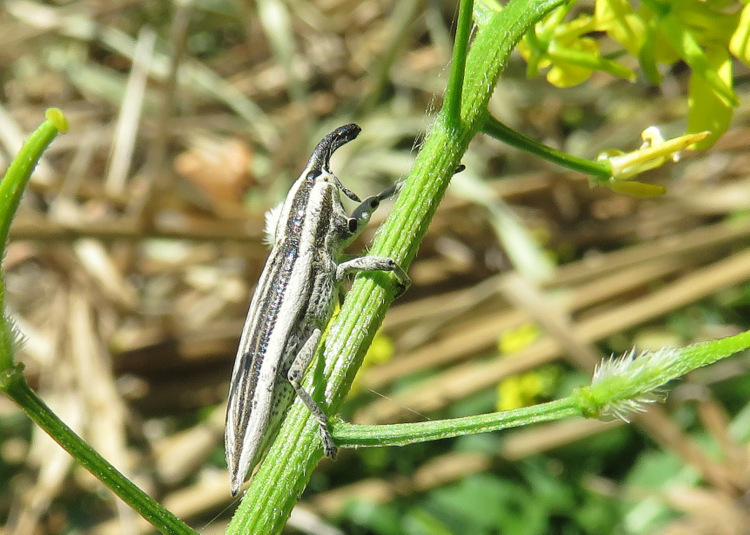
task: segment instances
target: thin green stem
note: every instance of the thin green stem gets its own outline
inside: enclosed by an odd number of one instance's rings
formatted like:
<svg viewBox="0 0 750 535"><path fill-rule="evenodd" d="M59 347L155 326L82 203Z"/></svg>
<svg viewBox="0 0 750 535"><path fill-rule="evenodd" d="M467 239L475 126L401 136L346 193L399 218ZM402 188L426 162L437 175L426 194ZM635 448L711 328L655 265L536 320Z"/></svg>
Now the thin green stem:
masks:
<svg viewBox="0 0 750 535"><path fill-rule="evenodd" d="M4 315L4 281L0 281L0 389L17 404L36 423L87 469L164 534L195 535L194 531L146 494L117 470L58 418L51 410L30 388L23 375L23 365L13 365L15 339L12 324ZM9 167L0 185L0 258L4 256L10 227L25 188L38 161L47 147L58 134L67 130L67 121L60 110L51 109L46 112L47 120L33 132Z"/></svg>
<svg viewBox="0 0 750 535"><path fill-rule="evenodd" d="M162 533L181 535L196 535L197 533L157 502L145 493L108 462L54 414L51 410L30 388L22 373L23 366L19 365L0 374L0 388L25 411L27 415L82 465Z"/></svg>
<svg viewBox="0 0 750 535"><path fill-rule="evenodd" d="M413 423L382 425L359 425L337 422L331 427L337 444L342 447L363 447L398 446L459 436L500 430L581 415L577 400L573 398L566 398L552 402L506 411L460 418Z"/></svg>
<svg viewBox="0 0 750 535"><path fill-rule="evenodd" d="M482 127L484 133L505 143L567 168L594 176L607 181L612 175L611 167L607 161L597 162L581 158L547 146L540 143L512 129L493 117L488 115Z"/></svg>
<svg viewBox="0 0 750 535"><path fill-rule="evenodd" d="M549 59L554 63L568 63L585 68L609 73L613 76L623 78L632 82L636 82L636 74L630 69L616 62L600 56L593 55L587 52L580 51L575 49L561 46L550 46L548 53Z"/></svg>
<svg viewBox="0 0 750 535"><path fill-rule="evenodd" d="M572 395L584 415L607 418L618 417L626 417L628 413L641 410L643 405L663 399L663 388L671 381L677 379L698 368L706 366L750 347L750 330L736 335L679 348L665 348L638 354L631 352L615 359L606 359L599 367L590 386L577 389Z"/></svg>
<svg viewBox="0 0 750 535"><path fill-rule="evenodd" d="M59 110L50 108L47 112L47 120L32 133L8 168L0 184L0 258L5 258L5 248L8 240L9 230L24 191L34 169L46 148L58 134L67 130L67 121ZM0 310L4 310L4 291L0 292Z"/></svg>
<svg viewBox="0 0 750 535"><path fill-rule="evenodd" d="M486 114L487 104L510 53L525 31L565 0L511 0L503 10L488 18L478 29L466 59L465 77L460 102L460 121L451 120L444 105L389 216L374 241L370 254L392 257L406 269L416 253L439 203L470 141L479 130ZM279 533L322 454L316 421L300 401L295 400L266 458L255 475L226 533L237 535L248 533ZM383 273L365 273L357 277L306 378L305 385L316 399L329 406L328 413L335 414L349 388L354 377L395 293L391 277Z"/></svg>
<svg viewBox="0 0 750 535"><path fill-rule="evenodd" d="M472 24L473 0L461 0L459 4L459 11L449 79L445 94L443 108L445 116L450 123L456 124L460 119L460 110L469 42Z"/></svg>
<svg viewBox="0 0 750 535"><path fill-rule="evenodd" d="M552 41L555 34L562 25L564 20L570 11L577 2L577 0L570 0L565 2L540 24L537 30L537 35L539 39L538 44L539 42L542 46L545 51Z"/></svg>
<svg viewBox="0 0 750 535"><path fill-rule="evenodd" d="M500 430L581 415L609 420L618 417L626 420L631 413L641 411L644 405L663 399L663 389L669 382L682 377L692 371L747 349L750 345L750 330L736 335L680 348L669 348L637 354L631 352L615 359L607 359L600 365L591 385L575 389L568 398L519 409L452 419L390 425L358 425L336 422L332 427L334 439L340 447L362 447L398 446L471 434Z"/></svg>
<svg viewBox="0 0 750 535"><path fill-rule="evenodd" d="M32 133L8 168L0 184L0 260L4 258L11 224L26 186L36 165L46 148L59 133L66 131L68 126L67 121L59 109L48 109L46 114L47 120ZM15 335L11 324L4 315L5 309L4 305L5 289L2 273L0 268L0 371L13 368L15 345Z"/></svg>

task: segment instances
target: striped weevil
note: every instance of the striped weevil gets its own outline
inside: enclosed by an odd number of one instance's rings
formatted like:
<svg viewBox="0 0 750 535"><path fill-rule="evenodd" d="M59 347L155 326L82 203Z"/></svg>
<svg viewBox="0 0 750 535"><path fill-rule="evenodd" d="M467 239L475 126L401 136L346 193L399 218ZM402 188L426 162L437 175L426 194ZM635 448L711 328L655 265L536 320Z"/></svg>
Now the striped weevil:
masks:
<svg viewBox="0 0 750 535"><path fill-rule="evenodd" d="M393 187L362 201L342 184L330 170L330 157L340 147L359 136L360 126L349 124L335 130L323 138L313 151L306 168L294 184L282 204L267 215L266 232L272 248L255 290L244 325L231 379L226 420L225 443L227 463L230 473L232 495L237 494L250 469L258 463L268 448L284 414L297 394L318 421L325 455L334 457L337 450L328 428L326 415L300 383L315 353L323 332L333 313L340 283L349 273L360 271L389 271L394 274L402 292L410 285L410 279L396 261L387 257L365 256L342 260L342 251L364 228L381 201L393 195L397 188ZM340 192L359 204L350 217L340 201Z"/></svg>

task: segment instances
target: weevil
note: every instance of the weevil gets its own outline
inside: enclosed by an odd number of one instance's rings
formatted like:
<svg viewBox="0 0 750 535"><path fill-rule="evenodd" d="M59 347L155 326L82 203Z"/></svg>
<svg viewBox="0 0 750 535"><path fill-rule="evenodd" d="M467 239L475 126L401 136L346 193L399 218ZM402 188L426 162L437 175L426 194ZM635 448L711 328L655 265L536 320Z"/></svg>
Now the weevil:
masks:
<svg viewBox="0 0 750 535"><path fill-rule="evenodd" d="M260 461L296 393L318 421L325 455L335 457L336 447L328 429L326 414L303 387L301 381L315 353L323 332L333 313L340 283L349 273L361 271L387 271L393 273L402 293L409 285L411 280L394 259L378 256L363 256L343 260L342 251L362 231L380 202L396 193L395 186L362 201L342 184L330 169L331 156L340 147L356 138L361 128L355 124L348 124L335 130L323 138L314 149L305 169L293 185L283 203L267 217L268 238L272 248L253 295L242 333L231 378L226 421L225 446L233 496L237 494L250 469ZM340 198L340 192L360 205L348 216Z"/></svg>

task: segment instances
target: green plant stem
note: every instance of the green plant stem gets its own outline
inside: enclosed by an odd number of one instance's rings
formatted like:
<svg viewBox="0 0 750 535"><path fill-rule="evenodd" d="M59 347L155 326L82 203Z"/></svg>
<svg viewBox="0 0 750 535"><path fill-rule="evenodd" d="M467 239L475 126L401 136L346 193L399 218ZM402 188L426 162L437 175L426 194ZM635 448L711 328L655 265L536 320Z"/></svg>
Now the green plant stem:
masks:
<svg viewBox="0 0 750 535"><path fill-rule="evenodd" d="M632 82L636 82L636 74L630 69L616 62L603 57L598 57L575 49L559 46L557 47L551 47L548 51L548 56L553 63L564 62L593 70L597 70L611 74L613 76L622 78Z"/></svg>
<svg viewBox="0 0 750 535"><path fill-rule="evenodd" d="M0 389L18 405L36 423L88 470L137 511L157 529L166 534L193 534L197 533L147 495L110 464L89 445L62 422L29 386L23 375L23 364L13 365L15 335L10 321L4 315L4 281L0 283ZM52 108L46 112L47 120L32 133L10 165L0 185L0 258L4 257L10 227L25 188L38 161L45 150L58 134L67 130L67 121L60 110Z"/></svg>
<svg viewBox="0 0 750 535"><path fill-rule="evenodd" d="M381 425L359 425L337 422L332 426L333 434L337 444L342 447L364 447L399 446L459 436L500 430L543 422L557 420L573 416L580 416L582 412L576 399L570 397L529 407L493 413L452 419L412 423Z"/></svg>
<svg viewBox="0 0 750 535"><path fill-rule="evenodd" d="M58 134L67 130L67 121L59 109L48 109L46 114L47 120L32 133L8 168L0 184L0 260L4 259L9 233L10 226L20 202L24 190L38 161L47 147ZM12 325L4 315L5 310L4 306L5 288L3 280L2 268L0 270L0 371L11 369L14 361L15 336Z"/></svg>
<svg viewBox="0 0 750 535"><path fill-rule="evenodd" d="M82 465L162 533L181 535L196 535L197 533L145 493L109 463L88 444L55 415L51 410L34 392L28 385L22 372L24 366L19 365L0 373L0 388L25 411L27 415Z"/></svg>
<svg viewBox="0 0 750 535"><path fill-rule="evenodd" d="M488 115L482 127L482 132L507 144L520 149L567 168L594 176L604 181L608 180L612 174L611 167L607 161L597 162L577 157L542 144L512 129L493 117Z"/></svg>
<svg viewBox="0 0 750 535"><path fill-rule="evenodd" d="M630 413L641 410L644 405L663 398L663 389L669 382L679 378L694 370L750 348L750 330L733 336L678 348L670 348L642 353L638 356L630 355L604 361L592 385L578 388L567 398L533 406L493 413L452 419L389 425L357 425L337 422L331 427L337 444L342 447L365 447L398 446L471 434L494 431L581 415L609 420L616 417L627 418Z"/></svg>
<svg viewBox="0 0 750 535"><path fill-rule="evenodd" d="M668 348L640 353L635 359L633 354L602 362L590 387L582 387L575 390L571 396L584 415L597 417L610 418L631 412L648 403L663 399L663 387L671 381L682 377L695 369L709 365L719 360L748 349L750 345L750 330L736 335L691 345L681 348Z"/></svg>
<svg viewBox="0 0 750 535"><path fill-rule="evenodd" d="M473 0L460 0L455 40L453 48L450 75L444 99L443 109L445 118L449 123L456 124L461 120L460 112L467 54L472 23Z"/></svg>
<svg viewBox="0 0 750 535"><path fill-rule="evenodd" d="M371 254L394 258L406 268L414 257L437 207L470 141L479 130L486 114L487 104L510 53L526 30L564 0L511 0L504 9L491 17L478 29L466 59L466 71L460 107L460 121L449 121L445 109L441 110L397 201L373 244ZM279 533L322 455L316 421L297 399L292 406L265 460L261 465L226 532L237 535L248 533ZM394 294L390 276L383 273L367 273L357 277L305 381L314 398L328 404L328 414L334 414L342 402Z"/></svg>
<svg viewBox="0 0 750 535"><path fill-rule="evenodd" d="M8 168L0 184L0 259L4 258L11 223L14 217L25 188L38 161L47 147L60 132L64 132L67 128L67 122L58 109L50 109L47 113L47 120L32 133ZM0 285L0 310L4 310L4 285Z"/></svg>

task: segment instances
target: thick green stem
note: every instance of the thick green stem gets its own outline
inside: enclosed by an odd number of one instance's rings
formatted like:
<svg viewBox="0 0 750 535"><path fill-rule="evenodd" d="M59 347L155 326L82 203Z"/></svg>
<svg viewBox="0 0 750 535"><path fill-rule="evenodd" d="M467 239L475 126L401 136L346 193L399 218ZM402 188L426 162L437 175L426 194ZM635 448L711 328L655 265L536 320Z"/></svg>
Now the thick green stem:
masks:
<svg viewBox="0 0 750 535"><path fill-rule="evenodd" d="M415 255L438 205L470 141L479 130L486 114L487 104L510 53L526 30L564 0L511 0L504 9L488 19L478 30L467 58L459 121L450 121L441 110L393 209L374 242L371 254L392 257L406 268ZM229 534L276 533L281 530L322 454L316 423L298 399L293 405L266 459L257 472L228 530ZM394 294L389 274L369 273L358 276L318 355L323 355L324 367L314 364L306 382L316 399L323 399L328 403L330 415L335 413L349 389L354 376Z"/></svg>

